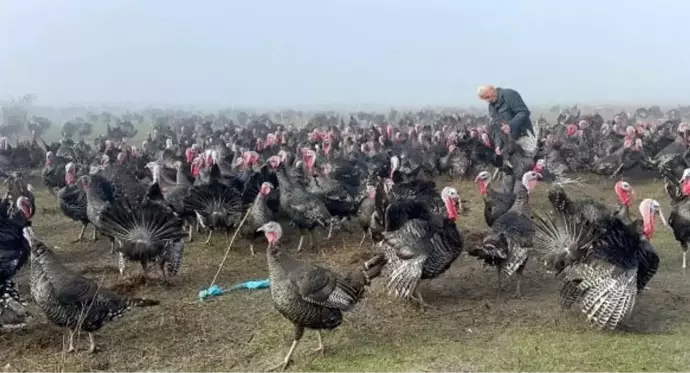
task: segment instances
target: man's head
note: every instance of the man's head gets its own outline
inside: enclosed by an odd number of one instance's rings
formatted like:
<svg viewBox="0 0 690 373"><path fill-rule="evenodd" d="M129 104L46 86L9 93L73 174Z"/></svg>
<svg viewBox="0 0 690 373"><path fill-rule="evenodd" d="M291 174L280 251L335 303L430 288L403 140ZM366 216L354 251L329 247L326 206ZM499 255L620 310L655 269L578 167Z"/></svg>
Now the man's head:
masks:
<svg viewBox="0 0 690 373"><path fill-rule="evenodd" d="M490 85L480 85L477 90L477 94L479 98L490 103L492 103L496 101L497 97L497 92L495 87Z"/></svg>

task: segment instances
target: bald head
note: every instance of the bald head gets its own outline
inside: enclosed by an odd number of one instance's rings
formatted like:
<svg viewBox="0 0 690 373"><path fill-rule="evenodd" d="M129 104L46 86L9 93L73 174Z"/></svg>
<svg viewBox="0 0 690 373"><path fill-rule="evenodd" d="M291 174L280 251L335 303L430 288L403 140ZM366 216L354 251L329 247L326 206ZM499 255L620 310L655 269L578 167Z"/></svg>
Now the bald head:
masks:
<svg viewBox="0 0 690 373"><path fill-rule="evenodd" d="M491 102L495 101L496 97L496 89L494 86L490 85L480 85L477 90L477 94L479 98L486 101Z"/></svg>

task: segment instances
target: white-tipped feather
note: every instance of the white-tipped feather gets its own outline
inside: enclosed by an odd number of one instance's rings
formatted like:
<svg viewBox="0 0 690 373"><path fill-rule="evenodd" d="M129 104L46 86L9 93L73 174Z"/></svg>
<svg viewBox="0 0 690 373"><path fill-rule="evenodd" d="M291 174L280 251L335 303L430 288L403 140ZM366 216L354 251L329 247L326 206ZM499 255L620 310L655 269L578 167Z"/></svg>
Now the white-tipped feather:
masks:
<svg viewBox="0 0 690 373"><path fill-rule="evenodd" d="M585 263L581 263L568 268L563 279L568 283L577 283L577 287L580 292L578 298L582 312L586 315L587 319L596 327L614 329L630 314L634 306L637 292L636 282L637 276L637 269L622 271L617 267L607 264L593 265Z"/></svg>

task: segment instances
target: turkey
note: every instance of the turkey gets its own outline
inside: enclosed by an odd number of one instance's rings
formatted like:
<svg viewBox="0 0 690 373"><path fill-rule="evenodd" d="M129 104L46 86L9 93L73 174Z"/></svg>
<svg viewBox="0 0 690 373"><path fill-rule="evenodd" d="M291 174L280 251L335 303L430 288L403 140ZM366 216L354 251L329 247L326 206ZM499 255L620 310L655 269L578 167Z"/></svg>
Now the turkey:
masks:
<svg viewBox="0 0 690 373"><path fill-rule="evenodd" d="M688 246L690 242L690 197L690 168L684 170L680 181L677 181L672 174L668 173L664 175L665 181L665 188L671 200L671 211L669 215L668 222L673 231L675 239L679 242L682 250L682 269L686 271L687 265L687 258Z"/></svg>
<svg viewBox="0 0 690 373"><path fill-rule="evenodd" d="M287 172L286 167L282 162L278 167L276 174L279 183L280 193L280 207L297 226L301 231L300 239L297 251L301 251L304 238L303 231L308 230L310 239L310 248L314 247L313 233L311 232L318 226L325 227L331 222L332 217L322 200L306 191L303 187L289 179Z"/></svg>
<svg viewBox="0 0 690 373"><path fill-rule="evenodd" d="M24 326L28 313L13 278L29 259L30 251L29 244L23 234L23 229L28 224L23 211L3 208L0 212L0 328L15 328Z"/></svg>
<svg viewBox="0 0 690 373"><path fill-rule="evenodd" d="M73 162L69 162L65 167L65 175L66 185L57 191L58 205L63 214L73 220L82 223L82 228L78 237L73 243L82 241L86 229L89 223L89 219L87 213L87 196L82 186L77 184L76 168Z"/></svg>
<svg viewBox="0 0 690 373"><path fill-rule="evenodd" d="M17 208L25 212L27 219L31 219L36 211L35 206L35 198L33 186L25 181L24 176L20 173L12 173L7 180L9 195L17 199Z"/></svg>
<svg viewBox="0 0 690 373"><path fill-rule="evenodd" d="M52 250L36 238L31 228L24 228L24 235L29 243L31 250L31 267L30 284L31 294L35 302L48 319L55 325L68 328L70 332L67 353L76 351L73 338L77 329L87 332L89 337L89 345L88 352L92 353L97 349L93 333L97 331L107 323L121 316L132 306L137 306L141 307L159 305L158 301L145 299L121 297L102 287L98 284L70 270L63 265Z"/></svg>
<svg viewBox="0 0 690 373"><path fill-rule="evenodd" d="M633 310L636 297L656 271L658 264L658 256L653 260L657 253L649 251L641 236L633 226L625 224L614 215L603 216L595 225L587 221L577 222L562 215L557 219L536 215L534 219L535 226L534 249L545 255L547 265L556 272L561 281L560 304L566 310L577 304L590 323L600 328L615 329ZM659 203L651 199L644 199L639 208L642 218L646 237L652 237L657 217L665 223Z"/></svg>
<svg viewBox="0 0 690 373"><path fill-rule="evenodd" d="M532 245L532 239L534 235L534 228L531 218L532 213L529 204L529 196L534 189L541 175L533 171L527 171L522 175L521 184L516 185L517 190L515 203L507 212L494 221L490 232L479 247L468 248L468 254L482 260L488 265L495 266L498 273L498 279L497 298L501 293L501 275L508 277L514 273L518 274L515 297L521 297L521 277L528 259L528 250Z"/></svg>
<svg viewBox="0 0 690 373"><path fill-rule="evenodd" d="M225 231L226 237L229 236L230 229L237 226L242 218L242 201L240 193L234 188L226 185L221 182L221 177L220 170L215 163L211 168L210 175L210 179L208 183L194 186L190 189L189 196L185 202L185 208L194 211L200 226L209 230L208 236L204 244L209 243L214 230L221 229Z"/></svg>
<svg viewBox="0 0 690 373"><path fill-rule="evenodd" d="M101 220L101 216L104 211L112 206L116 202L115 191L113 185L100 175L96 174L94 175L85 175L80 177L79 180L86 195L87 202L86 211L89 222L94 225L94 242L97 237L97 232L102 231ZM108 236L111 246L111 253L114 253L115 249L114 237Z"/></svg>
<svg viewBox="0 0 690 373"><path fill-rule="evenodd" d="M120 274L124 275L125 259L141 263L143 272L142 279L146 281L149 262L158 262L165 283L168 283L168 277L176 275L181 267L184 247L183 239L186 235L183 228L183 223L166 204L157 183L153 183L142 203L135 207L116 205L112 205L101 213L100 227L103 233L115 239L120 257L119 266Z"/></svg>
<svg viewBox="0 0 690 373"><path fill-rule="evenodd" d="M188 233L189 241L192 241L193 235L193 226L196 218L194 212L190 210L186 204L189 197L192 186L192 182L188 179L183 167L182 161L175 161L174 166L176 170L176 179L175 183L162 190L165 201L175 214L181 218L188 227ZM157 163L153 163L152 171L153 181L156 182L160 174L160 165Z"/></svg>
<svg viewBox="0 0 690 373"><path fill-rule="evenodd" d="M56 157L52 151L48 151L46 154L46 162L41 174L42 181L52 195L54 191L65 186L65 165L66 163L63 159Z"/></svg>
<svg viewBox="0 0 690 373"><path fill-rule="evenodd" d="M515 201L517 195L513 192L514 184L514 180L513 176L509 174L505 174L503 178L503 183L501 189L497 190L489 187L491 176L488 171L482 171L476 176L475 180L483 197L485 206L484 211L484 217L487 224L490 227L496 219L507 212L512 206Z"/></svg>
<svg viewBox="0 0 690 373"><path fill-rule="evenodd" d="M603 218L611 214L612 210L609 206L589 198L581 200L572 200L567 194L562 185L555 184L549 191L548 196L549 200L555 211L565 215L579 223L587 222L591 224L595 224ZM619 212L625 223L631 223L627 210L631 202L632 196L634 192L630 184L624 181L619 181L614 187L618 202L621 206Z"/></svg>
<svg viewBox="0 0 690 373"><path fill-rule="evenodd" d="M435 278L444 273L459 256L463 249L463 238L457 228L455 221L461 209L460 198L456 189L449 187L445 187L440 195L446 210L445 216L429 211L425 205L417 201L398 202L388 206L383 214L385 230L382 241L377 245L386 257L388 277L387 288L397 296L403 298L411 298L417 301L422 307L427 306L422 297L418 287L421 280Z"/></svg>
<svg viewBox="0 0 690 373"><path fill-rule="evenodd" d="M617 196L619 206L616 215L624 224L629 225L633 223L633 222L630 216L629 209L633 199L635 192L629 182L623 181L619 181L614 185L614 190Z"/></svg>
<svg viewBox="0 0 690 373"><path fill-rule="evenodd" d="M250 241L250 251L251 255L255 255L253 241L258 237L255 237L261 233L256 230L265 224L273 220L272 212L268 207L266 201L268 197L274 189L274 186L269 182L263 182L253 204L250 208L246 219L240 231L243 236Z"/></svg>
<svg viewBox="0 0 690 373"><path fill-rule="evenodd" d="M375 203L376 187L373 185L366 185L366 196L362 198L358 208L357 215L357 219L363 231L362 239L360 241L359 248L361 248L367 236L370 232L370 224L372 215L375 210Z"/></svg>
<svg viewBox="0 0 690 373"><path fill-rule="evenodd" d="M289 256L277 246L282 234L282 229L279 223L271 221L257 230L264 233L268 242L267 258L271 284L270 290L275 308L286 318L293 323L295 330L292 346L283 361L276 368L286 369L297 345L302 337L305 329L317 330L319 342L318 352L324 349L320 330L333 330L341 324L343 317L342 312L351 310L363 296L365 287L369 285L371 280L379 275L385 263L383 256L376 256L364 263L363 268L353 271L346 277L342 277L331 271L322 267L297 260Z"/></svg>

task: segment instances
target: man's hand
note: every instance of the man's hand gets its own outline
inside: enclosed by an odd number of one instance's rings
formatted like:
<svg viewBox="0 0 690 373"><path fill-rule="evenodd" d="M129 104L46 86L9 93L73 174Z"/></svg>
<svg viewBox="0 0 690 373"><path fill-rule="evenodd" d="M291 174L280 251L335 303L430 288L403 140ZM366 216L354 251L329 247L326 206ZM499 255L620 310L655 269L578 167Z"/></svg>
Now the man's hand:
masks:
<svg viewBox="0 0 690 373"><path fill-rule="evenodd" d="M501 126L501 131L505 133L505 134L509 134L511 133L511 129L509 124L505 123Z"/></svg>

